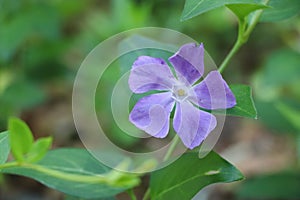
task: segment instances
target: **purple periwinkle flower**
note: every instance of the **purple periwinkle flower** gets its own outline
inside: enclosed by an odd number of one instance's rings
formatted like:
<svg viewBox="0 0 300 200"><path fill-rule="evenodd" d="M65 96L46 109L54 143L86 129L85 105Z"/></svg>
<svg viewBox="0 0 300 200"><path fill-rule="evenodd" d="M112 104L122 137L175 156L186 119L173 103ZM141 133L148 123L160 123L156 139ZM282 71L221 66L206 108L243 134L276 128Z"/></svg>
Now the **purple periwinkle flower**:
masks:
<svg viewBox="0 0 300 200"><path fill-rule="evenodd" d="M140 56L133 64L128 82L131 90L135 93L143 93L154 90L160 92L153 94L141 98L135 105L130 114L129 119L136 127L157 138L162 138L166 137L169 131L170 117L171 112L175 106L175 112L173 120L173 126L175 131L179 136L186 147L192 149L200 145L207 136L217 125L217 121L215 116L205 110L225 109L235 107L236 101L234 95L218 71L211 71L200 83L196 82L204 75L204 49L203 44L198 46L193 43L182 45L182 47L174 55L169 58L169 62L173 65L176 74L176 78L167 63L163 59L146 56Z"/></svg>

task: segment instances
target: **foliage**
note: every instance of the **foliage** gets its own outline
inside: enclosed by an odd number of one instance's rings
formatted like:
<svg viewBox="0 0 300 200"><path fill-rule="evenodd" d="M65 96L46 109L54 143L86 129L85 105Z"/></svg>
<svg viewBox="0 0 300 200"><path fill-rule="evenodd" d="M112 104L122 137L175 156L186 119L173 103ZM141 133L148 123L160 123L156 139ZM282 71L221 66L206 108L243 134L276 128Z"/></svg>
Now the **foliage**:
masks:
<svg viewBox="0 0 300 200"><path fill-rule="evenodd" d="M0 134L1 150L1 159L0 172L3 173L14 174L26 176L34 179L50 187L71 195L87 198L109 197L112 196L138 184L139 180L135 175L127 174L112 170L101 163L94 158L84 149L58 149L47 152L53 138L41 138L34 142L32 134L27 125L22 121L13 117L9 121L9 131ZM4 163L7 159L10 149L15 159L15 161ZM23 145L24 140L26 145Z"/></svg>
<svg viewBox="0 0 300 200"><path fill-rule="evenodd" d="M152 173L150 185L151 189L151 198L155 200L162 199L160 200L169 199L190 199L200 190L204 187L210 184L220 182L230 182L239 180L243 179L243 175L236 168L221 157L217 153L212 152L202 159L197 158L199 153L191 152L183 155L171 165L165 168Z"/></svg>
<svg viewBox="0 0 300 200"><path fill-rule="evenodd" d="M266 1L258 0L236 0L216 1L212 2L208 0L204 0L200 1L196 0L186 0L184 8L181 19L186 20L214 9L218 8L222 6L226 6L230 9L240 18L244 18L252 12L259 9L266 9L262 16L261 21L277 21L289 18L299 14L300 9L299 2L296 0L283 1L277 0L270 0ZM263 3L268 3L268 6L267 6Z"/></svg>
<svg viewBox="0 0 300 200"><path fill-rule="evenodd" d="M266 8L266 6L253 0L236 0L216 1L212 2L208 0L196 1L198 0L186 0L185 6L182 15L181 20L186 20L214 9L218 8L222 6L228 6L239 18L243 18L252 12L256 10Z"/></svg>
<svg viewBox="0 0 300 200"><path fill-rule="evenodd" d="M5 0L0 2L0 127L3 131L8 123L7 131L0 133L0 174L12 174L24 176L34 179L51 188L67 194L66 199L115 199L115 195L126 191L135 200L133 188L144 185L141 181L144 174L134 174L117 171L106 166L94 158L87 150L79 148L58 148L50 151L53 142L55 148L58 138L44 137L43 132L33 135L28 125L22 120L9 116L20 116L28 121L42 109L42 115L37 117L52 126L46 115L45 109L51 110L51 106L62 99L71 99L70 93L77 68L88 52L100 42L115 34L128 29L147 26L160 26L184 32L206 44L207 49L216 60L220 60L233 40L232 26L238 26L237 40L232 49L218 67L220 72L227 71L223 74L227 82L248 82L248 72L255 72L252 81L254 97L249 85L235 84L229 85L237 100L237 106L225 111L227 115L258 119L273 130L283 134L287 132L291 133L300 159L299 121L300 117L299 68L299 19L300 5L298 0L230 0L222 1L200 0L186 0L184 4L181 0L147 1L130 0L94 1L96 0L62 2L58 0L40 1L31 0L15 1ZM199 159L197 152L188 151L170 165L150 174L150 189L144 198L159 199L190 199L205 186L215 183L236 181L244 178L239 170L215 152L210 152L205 158ZM120 146L130 149L138 148L144 150L139 139L126 135L116 126L110 111L110 94L113 84L130 69L133 62L139 55L147 55L167 59L171 53L153 49L144 49L128 53L111 65L115 66L107 70L99 83L104 89L99 89L95 96L96 107L98 116L106 120L104 126L111 135L107 136ZM290 199L299 197L299 175L297 166L291 166L290 172L282 172L250 178L243 182L236 193L238 198L273 199ZM125 171L131 161L120 159L119 164ZM249 38L257 24L263 22L272 22L272 24L262 23L254 34L258 36L251 39ZM134 40L142 43L149 42L147 38L135 36ZM130 107L142 96L133 94ZM117 48L128 45L135 45L128 39ZM240 49L247 41L251 41L244 50ZM231 59L241 50L235 61ZM59 135L66 134L57 128ZM178 14L183 7L181 18ZM235 18L228 14L228 9ZM57 129L53 126L50 132Z"/></svg>
<svg viewBox="0 0 300 200"><path fill-rule="evenodd" d="M235 96L237 101L237 105L236 106L232 108L227 110L226 113L228 115L234 116L238 116L252 118L256 119L257 118L257 114L256 110L252 97L252 92L250 87L246 85L231 85L230 87L233 92Z"/></svg>

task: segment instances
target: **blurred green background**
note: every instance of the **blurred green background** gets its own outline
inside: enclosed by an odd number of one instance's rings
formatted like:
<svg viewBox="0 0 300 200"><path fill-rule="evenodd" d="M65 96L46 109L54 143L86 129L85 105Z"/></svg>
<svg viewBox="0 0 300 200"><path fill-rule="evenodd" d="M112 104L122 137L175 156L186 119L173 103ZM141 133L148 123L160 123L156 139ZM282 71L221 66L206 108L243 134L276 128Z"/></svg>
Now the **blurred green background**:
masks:
<svg viewBox="0 0 300 200"><path fill-rule="evenodd" d="M205 45L206 49L218 65L227 54L235 40L237 32L237 20L228 9L222 8L212 11L187 21L181 22L180 17L184 4L183 0L113 0L109 1L83 0L66 1L60 0L0 0L0 130L6 130L8 116L19 116L29 124L36 138L49 135L54 136L54 148L65 146L82 146L73 123L71 106L73 82L78 68L85 57L97 44L115 34L129 29L148 26L155 26L173 29L188 35ZM228 83L242 83L252 85L258 113L258 121L231 117L227 119L225 128L216 149L245 173L247 180L235 184L216 186L206 192L209 199L300 199L300 53L300 18L299 16L277 23L262 23L258 25L247 43L231 62L224 75ZM18 200L37 199L64 199L62 194L44 187L32 180L14 176L6 176L1 178L0 199ZM137 148L140 144L138 140L128 137L121 133L114 123L108 106L112 85L120 76L120 71L108 70L102 80L105 91L100 97L96 97L97 107L100 115L106 116L104 126L111 132L114 139L128 148ZM127 199L121 194L119 199Z"/></svg>

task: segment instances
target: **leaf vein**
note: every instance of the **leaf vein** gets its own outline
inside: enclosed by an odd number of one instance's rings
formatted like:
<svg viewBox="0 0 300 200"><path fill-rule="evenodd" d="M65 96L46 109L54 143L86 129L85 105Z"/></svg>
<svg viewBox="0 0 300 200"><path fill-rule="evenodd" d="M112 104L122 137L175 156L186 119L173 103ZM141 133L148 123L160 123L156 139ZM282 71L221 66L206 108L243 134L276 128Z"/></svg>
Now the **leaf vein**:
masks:
<svg viewBox="0 0 300 200"><path fill-rule="evenodd" d="M194 10L198 8L200 4L202 4L204 0L200 0L194 8L190 10L191 11L187 13L184 17L184 18L191 14Z"/></svg>
<svg viewBox="0 0 300 200"><path fill-rule="evenodd" d="M186 181L180 182L180 183L173 186L165 190L158 194L160 195L156 196L159 197L168 192L178 187L179 187L184 184L194 179L198 179L197 178L206 176L208 175L202 174L195 176L185 180ZM227 175L225 174L229 174L231 173L223 172L222 174ZM212 176L211 174L210 176Z"/></svg>

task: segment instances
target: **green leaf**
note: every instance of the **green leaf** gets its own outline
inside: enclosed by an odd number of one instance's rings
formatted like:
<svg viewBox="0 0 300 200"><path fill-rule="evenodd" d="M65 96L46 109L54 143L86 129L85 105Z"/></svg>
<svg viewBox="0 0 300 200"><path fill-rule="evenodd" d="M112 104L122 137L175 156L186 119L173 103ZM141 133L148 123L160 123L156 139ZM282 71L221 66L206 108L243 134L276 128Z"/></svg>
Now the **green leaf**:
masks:
<svg viewBox="0 0 300 200"><path fill-rule="evenodd" d="M252 6L254 5L261 6L265 6L260 3L254 0L226 0L220 1L202 0L186 0L185 3L183 12L181 18L181 20L186 20L204 13L209 11L226 5L227 6L232 4L236 4L241 5L245 4L245 7L249 7L244 9L243 10L240 14L239 12L240 16L243 12L243 14L247 13L245 11L249 12L252 9L257 10Z"/></svg>
<svg viewBox="0 0 300 200"><path fill-rule="evenodd" d="M23 161L24 159L24 155L28 153L32 147L33 143L33 136L29 128L26 123L21 120L17 118L10 118L8 127L9 131L9 139L12 153L14 157L17 161Z"/></svg>
<svg viewBox="0 0 300 200"><path fill-rule="evenodd" d="M41 138L36 141L35 142L30 150L26 156L26 161L29 162L36 162L43 158L47 152L50 147L52 143L52 137L47 137L45 138Z"/></svg>
<svg viewBox="0 0 300 200"><path fill-rule="evenodd" d="M139 181L135 175L131 175L123 174L124 179L132 180L127 181L127 185L117 187L109 183L110 179L114 179L117 173L122 173L113 171L97 160L84 149L56 149L48 152L44 158L35 164L29 164L25 163L20 166L13 167L1 170L4 173L22 175L36 180L49 187L70 195L86 198L97 198L110 197L124 191L130 187L137 185Z"/></svg>
<svg viewBox="0 0 300 200"><path fill-rule="evenodd" d="M262 9L268 8L269 7L261 4L229 4L225 6L227 6L240 20L245 20L243 19L251 13L257 10Z"/></svg>
<svg viewBox="0 0 300 200"><path fill-rule="evenodd" d="M160 170L156 171L152 173L150 182L151 194L151 199L155 200L176 199L190 199L200 191L203 188L208 185L215 183L222 182L231 182L243 179L243 176L239 170L238 170L231 164L214 152L209 153L205 158L199 159L197 152L189 152L180 157L180 158L170 165Z"/></svg>
<svg viewBox="0 0 300 200"><path fill-rule="evenodd" d="M230 87L236 98L237 104L236 106L230 109L227 109L226 114L229 115L234 116L238 116L252 118L256 119L257 117L257 113L253 100L252 95L252 91L250 87L246 85L231 85Z"/></svg>
<svg viewBox="0 0 300 200"><path fill-rule="evenodd" d="M0 164L1 164L5 163L8 157L10 150L8 135L8 132L6 131L1 133L0 134Z"/></svg>
<svg viewBox="0 0 300 200"><path fill-rule="evenodd" d="M298 199L300 195L300 174L293 172L285 172L281 173L275 174L259 177L247 180L240 188L237 193L240 198L247 199L262 199L267 200L267 199L271 200L278 199Z"/></svg>
<svg viewBox="0 0 300 200"><path fill-rule="evenodd" d="M262 15L260 19L260 21L265 22L273 22L287 19L295 16L299 14L300 12L300 5L299 0L270 0L268 4L270 8L266 9L265 10Z"/></svg>

